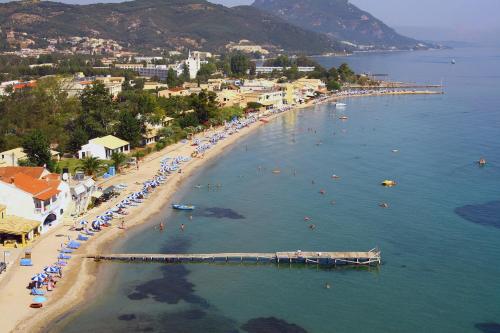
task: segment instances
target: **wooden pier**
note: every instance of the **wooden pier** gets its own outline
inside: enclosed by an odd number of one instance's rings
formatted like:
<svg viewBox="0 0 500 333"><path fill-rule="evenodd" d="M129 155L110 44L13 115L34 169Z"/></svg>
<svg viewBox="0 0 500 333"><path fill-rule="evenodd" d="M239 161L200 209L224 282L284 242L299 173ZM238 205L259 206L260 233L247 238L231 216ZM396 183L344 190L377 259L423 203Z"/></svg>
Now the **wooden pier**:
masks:
<svg viewBox="0 0 500 333"><path fill-rule="evenodd" d="M122 261L129 262L146 262L169 263L176 263L213 262L222 263L226 262L257 263L270 263L309 264L327 266L347 265L360 266L375 266L381 264L381 252L376 248L366 252L305 252L301 251L289 252L261 253L224 253L202 254L112 254L88 255L85 257L96 260Z"/></svg>

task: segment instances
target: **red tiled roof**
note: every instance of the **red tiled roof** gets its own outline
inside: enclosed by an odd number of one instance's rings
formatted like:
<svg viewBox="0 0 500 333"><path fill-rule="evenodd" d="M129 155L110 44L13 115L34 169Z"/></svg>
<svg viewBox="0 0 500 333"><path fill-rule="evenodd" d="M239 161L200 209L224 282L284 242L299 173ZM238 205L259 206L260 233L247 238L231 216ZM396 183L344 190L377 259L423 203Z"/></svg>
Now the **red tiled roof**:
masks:
<svg viewBox="0 0 500 333"><path fill-rule="evenodd" d="M0 168L0 180L9 184L11 184L21 190L31 194L35 198L41 200L47 200L60 192L58 188L60 184L59 176L55 174L50 174L41 179L40 178L45 169L42 167L7 167L3 168Z"/></svg>
<svg viewBox="0 0 500 333"><path fill-rule="evenodd" d="M5 182L9 182L8 180L4 180L3 178L8 179L16 174L21 173L31 176L33 178L39 179L42 175L45 169L42 167L1 167L0 170L0 180L4 181Z"/></svg>

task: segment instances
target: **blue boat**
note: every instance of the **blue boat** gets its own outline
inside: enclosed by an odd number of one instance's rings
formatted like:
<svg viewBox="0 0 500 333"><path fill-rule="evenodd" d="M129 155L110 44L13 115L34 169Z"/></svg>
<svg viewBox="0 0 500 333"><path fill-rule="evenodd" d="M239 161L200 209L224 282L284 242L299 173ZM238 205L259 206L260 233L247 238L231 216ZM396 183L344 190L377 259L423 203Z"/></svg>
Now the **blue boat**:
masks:
<svg viewBox="0 0 500 333"><path fill-rule="evenodd" d="M173 209L180 210L190 211L195 209L195 206L191 205L174 204L172 206Z"/></svg>

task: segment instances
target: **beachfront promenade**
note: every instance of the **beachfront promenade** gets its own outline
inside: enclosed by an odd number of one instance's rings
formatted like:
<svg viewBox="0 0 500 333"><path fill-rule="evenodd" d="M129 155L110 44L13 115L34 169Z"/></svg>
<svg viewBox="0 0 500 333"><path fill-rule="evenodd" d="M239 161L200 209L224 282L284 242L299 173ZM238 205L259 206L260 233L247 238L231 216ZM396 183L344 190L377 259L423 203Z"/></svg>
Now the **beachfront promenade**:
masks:
<svg viewBox="0 0 500 333"><path fill-rule="evenodd" d="M261 262L266 263L312 264L328 266L346 265L361 266L381 265L381 252L377 249L373 249L365 252L306 252L302 251L286 252L262 253L223 253L201 254L115 254L87 255L86 258L101 261L99 260L138 262L187 263L193 262L242 262L257 263Z"/></svg>

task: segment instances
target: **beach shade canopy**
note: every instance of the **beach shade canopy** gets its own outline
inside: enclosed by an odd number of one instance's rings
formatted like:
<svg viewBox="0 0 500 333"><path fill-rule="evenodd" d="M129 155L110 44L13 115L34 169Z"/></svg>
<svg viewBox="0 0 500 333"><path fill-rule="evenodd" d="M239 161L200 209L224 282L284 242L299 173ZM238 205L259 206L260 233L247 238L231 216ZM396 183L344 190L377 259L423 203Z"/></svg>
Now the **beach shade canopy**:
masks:
<svg viewBox="0 0 500 333"><path fill-rule="evenodd" d="M41 296L37 296L33 298L33 302L38 303L43 303L47 301L47 299L45 297Z"/></svg>
<svg viewBox="0 0 500 333"><path fill-rule="evenodd" d="M30 279L35 282L40 282L40 283L44 281L45 278L40 274L38 274L34 276Z"/></svg>
<svg viewBox="0 0 500 333"><path fill-rule="evenodd" d="M44 268L44 272L49 273L58 273L59 271L59 267L55 266L48 266Z"/></svg>

